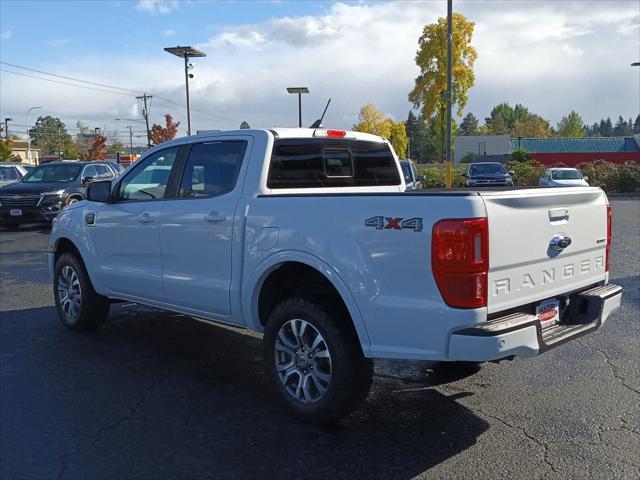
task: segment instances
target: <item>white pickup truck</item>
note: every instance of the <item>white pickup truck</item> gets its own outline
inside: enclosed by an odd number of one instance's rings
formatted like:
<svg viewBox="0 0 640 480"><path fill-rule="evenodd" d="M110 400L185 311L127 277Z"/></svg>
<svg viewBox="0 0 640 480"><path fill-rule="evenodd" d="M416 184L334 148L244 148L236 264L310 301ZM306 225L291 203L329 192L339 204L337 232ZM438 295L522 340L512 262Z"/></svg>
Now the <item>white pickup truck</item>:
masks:
<svg viewBox="0 0 640 480"><path fill-rule="evenodd" d="M534 356L575 337L598 329L621 303L621 287L608 283L612 215L605 195L600 188L468 190L406 192L398 160L389 143L381 137L356 132L320 129L234 130L182 138L155 146L116 180L91 183L87 200L69 205L59 214L51 232L49 262L57 311L64 326L74 330L92 330L104 324L112 301L131 301L263 333L266 369L285 404L297 417L314 422L332 422L356 409L367 394L373 377L372 358L484 362L519 356Z"/></svg>

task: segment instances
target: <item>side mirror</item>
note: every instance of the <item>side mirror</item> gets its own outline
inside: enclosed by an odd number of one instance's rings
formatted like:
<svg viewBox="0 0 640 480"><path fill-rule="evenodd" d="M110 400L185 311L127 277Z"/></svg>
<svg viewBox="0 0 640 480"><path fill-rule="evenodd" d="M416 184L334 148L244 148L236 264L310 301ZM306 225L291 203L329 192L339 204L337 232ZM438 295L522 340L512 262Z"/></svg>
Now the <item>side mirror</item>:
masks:
<svg viewBox="0 0 640 480"><path fill-rule="evenodd" d="M111 199L112 182L108 180L103 181L99 181L90 183L88 187L87 194L87 200L96 202L105 203L109 203Z"/></svg>
<svg viewBox="0 0 640 480"><path fill-rule="evenodd" d="M513 171L508 171L508 173L510 176L514 176L515 174L515 172Z"/></svg>
<svg viewBox="0 0 640 480"><path fill-rule="evenodd" d="M86 176L82 178L82 182L83 184L87 184L92 182L94 181L94 177L92 176Z"/></svg>
<svg viewBox="0 0 640 480"><path fill-rule="evenodd" d="M424 175L418 175L417 177L417 181L426 181L426 176Z"/></svg>
<svg viewBox="0 0 640 480"><path fill-rule="evenodd" d="M459 175L462 177L467 178L468 176L466 172L464 172Z"/></svg>
<svg viewBox="0 0 640 480"><path fill-rule="evenodd" d="M583 176L583 179L586 181L588 181L589 177L587 176Z"/></svg>

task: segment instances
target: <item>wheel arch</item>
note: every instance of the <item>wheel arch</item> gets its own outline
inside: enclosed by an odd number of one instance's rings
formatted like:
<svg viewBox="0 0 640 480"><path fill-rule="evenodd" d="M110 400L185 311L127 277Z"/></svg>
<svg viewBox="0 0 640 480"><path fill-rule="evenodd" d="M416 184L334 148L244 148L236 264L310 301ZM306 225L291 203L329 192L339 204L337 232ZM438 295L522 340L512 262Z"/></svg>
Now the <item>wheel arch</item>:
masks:
<svg viewBox="0 0 640 480"><path fill-rule="evenodd" d="M288 275L303 273L303 282L289 282L301 292L304 287L314 285L310 297L317 297L318 290L325 287L331 289L330 293L325 290L324 295L334 293L347 314L348 314L364 355L369 357L370 341L363 318L349 289L337 272L325 262L319 258L303 252L280 252L264 260L249 277L244 291L248 293L243 295L243 313L248 327L257 331L263 331L267 316L270 312L269 301L271 309L284 297L278 290L290 293L289 285L283 285L280 281ZM264 297L275 292L274 298ZM274 290L273 286L279 287Z"/></svg>

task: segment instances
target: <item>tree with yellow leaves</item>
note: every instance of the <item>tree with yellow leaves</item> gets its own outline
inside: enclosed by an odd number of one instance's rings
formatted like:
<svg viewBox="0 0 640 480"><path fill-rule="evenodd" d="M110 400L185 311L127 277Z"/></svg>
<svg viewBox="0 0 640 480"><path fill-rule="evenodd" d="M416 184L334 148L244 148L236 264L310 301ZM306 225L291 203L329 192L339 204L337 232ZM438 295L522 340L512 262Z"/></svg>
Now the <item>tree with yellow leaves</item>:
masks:
<svg viewBox="0 0 640 480"><path fill-rule="evenodd" d="M361 108L358 119L360 121L352 127L354 131L369 133L386 138L391 144L397 155L401 158L405 158L408 143L405 125L405 122L395 122L379 111L373 103L368 103Z"/></svg>
<svg viewBox="0 0 640 480"><path fill-rule="evenodd" d="M415 59L417 65L420 69L420 74L415 80L415 85L408 98L416 108L420 108L424 117L429 118L434 114L442 114L446 107L447 75L447 18L439 18L437 23L426 25L419 40L419 46ZM474 83L475 77L473 71L473 66L477 57L477 52L471 44L474 28L474 23L466 19L462 14L455 12L452 18L453 33L452 46L452 105L457 106L457 113L460 117L467 102L467 91Z"/></svg>

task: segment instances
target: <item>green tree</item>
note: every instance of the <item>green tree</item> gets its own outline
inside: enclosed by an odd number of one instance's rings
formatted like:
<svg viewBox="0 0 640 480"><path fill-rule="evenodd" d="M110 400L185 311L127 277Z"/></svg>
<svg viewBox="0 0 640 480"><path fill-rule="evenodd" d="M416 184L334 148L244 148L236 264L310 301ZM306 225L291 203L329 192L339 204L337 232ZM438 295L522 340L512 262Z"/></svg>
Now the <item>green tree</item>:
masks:
<svg viewBox="0 0 640 480"><path fill-rule="evenodd" d="M516 121L509 133L513 137L542 138L551 136L551 129L548 121L535 114L531 114L524 122Z"/></svg>
<svg viewBox="0 0 640 480"><path fill-rule="evenodd" d="M607 117L607 119L601 119L600 124L600 129L599 129L601 137L606 137L613 136L613 125L610 117Z"/></svg>
<svg viewBox="0 0 640 480"><path fill-rule="evenodd" d="M415 61L420 70L413 89L409 94L409 99L416 108L420 108L424 117L429 118L434 114L443 111L447 102L444 94L447 90L447 18L439 18L437 23L425 25L421 36L418 42L419 46L416 54ZM457 114L461 116L467 101L467 90L474 85L475 77L473 71L473 66L477 57L477 52L471 44L475 24L466 19L462 14L455 12L452 19L453 33L452 44L453 49L452 62L452 104L457 107Z"/></svg>
<svg viewBox="0 0 640 480"><path fill-rule="evenodd" d="M64 123L59 118L50 116L40 116L36 121L35 125L27 132L31 140L31 145L40 149L40 154L45 155L58 154L68 143L72 142L72 138L67 131Z"/></svg>
<svg viewBox="0 0 640 480"><path fill-rule="evenodd" d="M251 128L248 122L246 121L242 121L242 123L240 125L240 129L249 129Z"/></svg>
<svg viewBox="0 0 640 480"><path fill-rule="evenodd" d="M534 115L522 104L517 104L512 108L508 103L504 102L497 105L492 109L490 116L484 120L491 134L498 135L511 135L514 128L519 124L521 129Z"/></svg>
<svg viewBox="0 0 640 480"><path fill-rule="evenodd" d="M125 151L125 147L122 142L118 141L119 140L114 140L111 144L107 146L107 153L113 154L114 153L119 153L117 152L124 153Z"/></svg>
<svg viewBox="0 0 640 480"><path fill-rule="evenodd" d="M628 136L633 134L633 129L631 124L626 122L620 115L619 118L615 125L614 130L614 136Z"/></svg>
<svg viewBox="0 0 640 480"><path fill-rule="evenodd" d="M639 113L635 120L634 127L634 134L640 134L640 115Z"/></svg>
<svg viewBox="0 0 640 480"><path fill-rule="evenodd" d="M471 136L480 134L478 120L473 114L474 113L469 112L464 118L460 124L459 135L464 136Z"/></svg>
<svg viewBox="0 0 640 480"><path fill-rule="evenodd" d="M359 122L353 126L353 130L356 131L369 133L386 138L391 144L397 155L401 158L406 157L407 143L407 136L404 122L395 122L386 116L381 112L371 102L361 108L358 118Z"/></svg>
<svg viewBox="0 0 640 480"><path fill-rule="evenodd" d="M5 140L1 138L4 127L0 127L0 162L4 162L8 161L12 158L13 152L12 154L12 149L11 140Z"/></svg>
<svg viewBox="0 0 640 480"><path fill-rule="evenodd" d="M418 163L428 163L435 153L429 137L429 131L427 123L420 112L417 116L410 110L405 125L406 131L410 148L410 157Z"/></svg>
<svg viewBox="0 0 640 480"><path fill-rule="evenodd" d="M564 116L557 124L557 132L558 136L563 137L583 137L585 133L583 127L583 121L579 114L572 110L568 116Z"/></svg>

